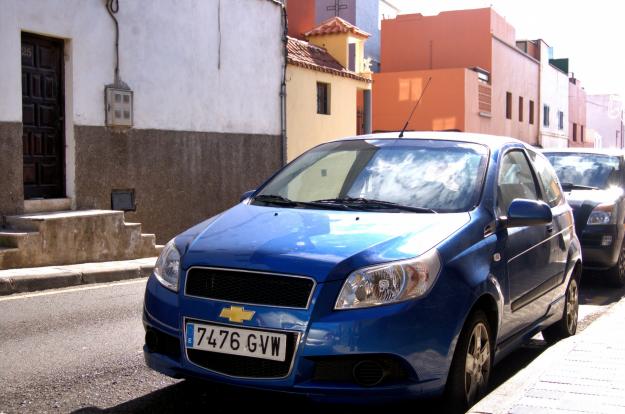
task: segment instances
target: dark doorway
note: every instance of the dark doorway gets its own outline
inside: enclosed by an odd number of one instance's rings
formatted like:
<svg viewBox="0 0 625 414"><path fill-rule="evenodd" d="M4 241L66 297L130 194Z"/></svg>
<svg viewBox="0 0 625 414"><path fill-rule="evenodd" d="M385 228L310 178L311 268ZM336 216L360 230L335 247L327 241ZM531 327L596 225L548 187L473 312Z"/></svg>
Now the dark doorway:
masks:
<svg viewBox="0 0 625 414"><path fill-rule="evenodd" d="M26 199L47 198L65 198L65 168L64 105L63 58L64 44L62 40L22 33L21 39L23 126L23 157L24 195Z"/></svg>

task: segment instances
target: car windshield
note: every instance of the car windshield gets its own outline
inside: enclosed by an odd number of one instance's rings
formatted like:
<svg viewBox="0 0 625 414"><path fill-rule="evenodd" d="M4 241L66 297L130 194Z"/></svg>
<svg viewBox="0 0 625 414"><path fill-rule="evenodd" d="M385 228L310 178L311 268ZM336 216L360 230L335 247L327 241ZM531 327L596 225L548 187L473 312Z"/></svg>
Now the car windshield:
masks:
<svg viewBox="0 0 625 414"><path fill-rule="evenodd" d="M574 187L606 189L617 183L620 175L620 166L619 157L600 154L563 152L561 153L544 153L555 169L562 186L566 190Z"/></svg>
<svg viewBox="0 0 625 414"><path fill-rule="evenodd" d="M254 204L277 203L293 207L312 208L316 207L371 210L378 209L431 213L468 211L478 203L488 156L488 149L482 145L449 141L417 140L404 140L384 141L348 140L321 145L299 157L270 181L254 199Z"/></svg>

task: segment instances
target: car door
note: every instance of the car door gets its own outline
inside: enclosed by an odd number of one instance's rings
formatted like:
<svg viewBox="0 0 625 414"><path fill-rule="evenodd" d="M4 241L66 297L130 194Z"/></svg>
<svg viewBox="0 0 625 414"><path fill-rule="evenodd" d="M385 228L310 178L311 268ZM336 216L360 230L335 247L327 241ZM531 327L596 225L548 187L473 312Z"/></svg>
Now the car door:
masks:
<svg viewBox="0 0 625 414"><path fill-rule="evenodd" d="M538 179L542 192L542 200L550 206L553 216L553 220L551 224L547 226L547 231L548 241L550 248L550 256L547 269L546 280L543 282L542 289L546 292L564 282L569 247L571 242L572 232L574 231L572 214L570 208L567 204L558 181L557 176L553 168L547 159L542 155L531 150L527 150Z"/></svg>
<svg viewBox="0 0 625 414"><path fill-rule="evenodd" d="M509 333L513 333L534 321L539 317L540 309L531 303L540 295L540 286L547 278L550 259L550 248L546 241L549 237L548 226L542 225L503 229L504 244L502 255L505 259L507 268L509 303L511 315L511 319L508 325ZM496 212L499 217L506 216L510 203L515 199L541 200L541 192L534 172L524 150L520 148L515 148L504 153L500 159L497 186Z"/></svg>

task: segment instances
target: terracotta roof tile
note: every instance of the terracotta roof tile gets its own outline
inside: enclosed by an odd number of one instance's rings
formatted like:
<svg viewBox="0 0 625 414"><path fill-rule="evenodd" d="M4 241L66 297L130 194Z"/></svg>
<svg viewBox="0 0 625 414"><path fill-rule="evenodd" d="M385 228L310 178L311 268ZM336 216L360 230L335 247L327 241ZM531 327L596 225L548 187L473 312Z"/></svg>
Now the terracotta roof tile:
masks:
<svg viewBox="0 0 625 414"><path fill-rule="evenodd" d="M333 17L325 21L315 28L305 34L306 37L321 35L335 34L342 33L350 33L366 38L370 37L370 34L362 30L343 19L339 17Z"/></svg>
<svg viewBox="0 0 625 414"><path fill-rule="evenodd" d="M357 74L346 69L323 48L314 45L308 42L302 41L288 36L287 50L288 52L288 63L298 66L319 71L363 81L370 82L370 79L362 77Z"/></svg>

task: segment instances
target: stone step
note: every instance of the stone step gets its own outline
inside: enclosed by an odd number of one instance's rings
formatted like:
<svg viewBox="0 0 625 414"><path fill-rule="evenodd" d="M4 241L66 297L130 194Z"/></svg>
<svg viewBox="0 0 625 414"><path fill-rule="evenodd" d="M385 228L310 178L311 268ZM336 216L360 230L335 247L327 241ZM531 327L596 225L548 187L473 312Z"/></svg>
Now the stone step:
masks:
<svg viewBox="0 0 625 414"><path fill-rule="evenodd" d="M24 200L24 212L28 214L33 213L43 212L60 211L67 211L71 209L71 198L60 198L58 199L42 199L40 200L36 199Z"/></svg>
<svg viewBox="0 0 625 414"><path fill-rule="evenodd" d="M18 252L19 250L18 248L6 247L0 247L0 256L7 254Z"/></svg>
<svg viewBox="0 0 625 414"><path fill-rule="evenodd" d="M5 253L0 261L0 269L73 264L79 263L127 260L157 256L159 252L155 245L156 240L154 234L142 234L141 223L125 223L124 212L105 210L49 212L6 217L7 229L0 229L0 247L19 248L19 252Z"/></svg>
<svg viewBox="0 0 625 414"><path fill-rule="evenodd" d="M81 211L70 211L48 212L11 216L6 216L5 221L7 226L12 229L30 231L40 231L43 226L63 223L64 225L73 224L73 222L84 223L98 221L106 221L120 225L124 224L124 213L120 211L100 210L83 210Z"/></svg>
<svg viewBox="0 0 625 414"><path fill-rule="evenodd" d="M8 230L6 231L0 231L0 247L14 248L18 248L22 247L28 238L32 238L37 236L39 234L36 232L32 232L12 231Z"/></svg>

